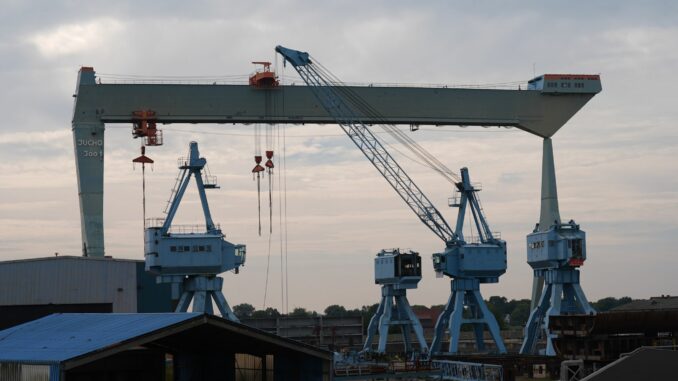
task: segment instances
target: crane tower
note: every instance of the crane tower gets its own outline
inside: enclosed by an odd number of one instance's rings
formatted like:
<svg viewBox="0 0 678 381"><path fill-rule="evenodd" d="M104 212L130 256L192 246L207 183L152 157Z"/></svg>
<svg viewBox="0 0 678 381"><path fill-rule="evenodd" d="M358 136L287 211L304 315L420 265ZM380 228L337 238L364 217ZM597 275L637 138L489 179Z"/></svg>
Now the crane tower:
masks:
<svg viewBox="0 0 678 381"><path fill-rule="evenodd" d="M186 312L193 300L193 312L213 313L212 299L216 303L217 307L224 318L234 321L238 321L229 306L222 292L223 280L218 274L232 270L238 273L239 267L244 265L246 250L244 245L233 244L225 240L220 227L213 222L207 200L205 190L218 188L215 177L203 174L207 159L200 157L197 142L190 142L188 157L183 157L178 160L180 173L170 199L166 219L154 221L158 224L149 223L145 230L145 269L156 275L158 283L170 283L172 287L172 297L179 300L175 312ZM205 226L173 226L172 222L192 176L195 178L205 220Z"/></svg>
<svg viewBox="0 0 678 381"><path fill-rule="evenodd" d="M527 236L527 254L528 262L534 271L532 310L525 328L524 340L520 350L520 354L535 354L539 352L537 346L540 339L544 339L546 343L544 354L552 356L556 355L552 340L554 335L549 331L549 316L566 314L595 314L595 310L590 305L581 287L579 267L583 265L586 258L586 249L585 232L572 220L566 223L562 223L559 211L552 143L551 138L545 138L543 143L541 206L540 220L532 233Z"/></svg>

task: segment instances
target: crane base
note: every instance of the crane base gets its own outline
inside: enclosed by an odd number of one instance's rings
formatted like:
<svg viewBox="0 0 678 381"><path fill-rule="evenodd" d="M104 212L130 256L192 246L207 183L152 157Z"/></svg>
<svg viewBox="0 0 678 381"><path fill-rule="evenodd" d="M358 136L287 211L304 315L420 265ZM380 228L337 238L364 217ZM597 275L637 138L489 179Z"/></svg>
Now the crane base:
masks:
<svg viewBox="0 0 678 381"><path fill-rule="evenodd" d="M587 300L579 282L579 270L572 268L540 270L535 271L535 276L543 276L545 283L539 302L531 313L525 328L525 337L519 354L538 354L537 344L540 338L545 338L546 344L544 354L548 356L555 356L556 354L552 339L554 335L548 329L550 316L568 314L582 314L591 315L596 313Z"/></svg>
<svg viewBox="0 0 678 381"><path fill-rule="evenodd" d="M169 280L172 284L173 291L181 287L182 293L176 308L174 312L187 312L192 301L192 312L214 314L212 300L217 307L223 318L239 323L239 320L232 311L222 292L223 278L216 276L194 276L196 275L181 279L182 277L159 277L159 281L166 282Z"/></svg>
<svg viewBox="0 0 678 381"><path fill-rule="evenodd" d="M376 313L369 322L367 336L363 351L371 351L374 338L378 332L379 338L377 353L385 353L388 336L389 327L394 326L398 326L401 330L406 353L412 352L411 333L413 330L419 345L421 353L428 353L428 346L425 340L421 323L412 310L406 296L406 289L395 289L393 285L382 285L382 298Z"/></svg>
<svg viewBox="0 0 678 381"><path fill-rule="evenodd" d="M447 332L449 332L450 338L448 353L457 354L462 324L472 324L476 341L477 350L481 352L486 350L483 336L485 325L496 345L498 353L505 354L506 349L502 339L497 321L486 305L480 293L478 279L468 278L452 279L451 285L452 293L445 308L439 317L435 327L435 334L431 347L431 353L441 353L442 342ZM470 317L463 317L465 306L471 313Z"/></svg>

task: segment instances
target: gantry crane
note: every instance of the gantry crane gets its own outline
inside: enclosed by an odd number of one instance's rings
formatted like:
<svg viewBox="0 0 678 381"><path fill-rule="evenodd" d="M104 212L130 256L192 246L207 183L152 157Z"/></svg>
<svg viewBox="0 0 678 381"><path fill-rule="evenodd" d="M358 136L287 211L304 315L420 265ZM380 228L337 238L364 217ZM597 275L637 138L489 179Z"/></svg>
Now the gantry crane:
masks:
<svg viewBox="0 0 678 381"><path fill-rule="evenodd" d="M439 352L446 332L450 334L449 353L457 353L460 331L463 324L473 325L478 350L485 350L483 334L486 325L500 353L506 352L496 320L483 301L479 287L480 283L495 283L506 270L506 243L492 234L477 196L478 189L473 186L466 168L462 168L460 177L454 186L460 196L458 201L450 204L458 208L456 229L452 230L442 215L389 153L367 126L366 120L382 120L366 102L348 88L343 85L319 64L312 62L308 53L277 46L276 51L282 55L285 61L293 66L327 112L339 125L424 224L446 243L444 252L433 255L435 271L452 277L451 295L443 312L436 323L435 333L430 352ZM478 242L467 241L462 233L467 207L471 213L473 222L478 232ZM464 316L465 307L469 315ZM368 118L364 115L372 113Z"/></svg>
<svg viewBox="0 0 678 381"><path fill-rule="evenodd" d="M218 274L232 270L238 273L239 267L244 265L246 252L245 245L233 244L225 240L220 227L213 222L207 200L205 190L218 188L215 177L203 173L207 159L200 157L197 142L190 142L188 156L180 158L178 162L180 173L168 205L166 218L145 228L145 264L146 270L156 275L158 283L171 283L172 298L179 299L175 312L186 312L193 300L193 312L213 313L212 299L216 303L217 307L224 318L234 321L238 321L229 306L222 292L223 280ZM192 176L195 178L205 220L204 232L201 226L173 226L172 222Z"/></svg>

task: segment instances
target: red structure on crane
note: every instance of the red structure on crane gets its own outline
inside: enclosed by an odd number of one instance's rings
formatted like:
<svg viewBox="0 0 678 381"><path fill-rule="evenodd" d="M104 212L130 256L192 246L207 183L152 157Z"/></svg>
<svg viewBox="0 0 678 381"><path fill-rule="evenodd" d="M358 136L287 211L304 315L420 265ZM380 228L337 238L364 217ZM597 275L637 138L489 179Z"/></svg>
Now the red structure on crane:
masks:
<svg viewBox="0 0 678 381"><path fill-rule="evenodd" d="M256 70L250 77L249 82L250 86L257 88L264 88L268 89L277 87L279 86L279 82L274 72L270 70L271 62L265 61L253 61L252 64L258 65L262 65L264 68Z"/></svg>
<svg viewBox="0 0 678 381"><path fill-rule="evenodd" d="M162 131L156 128L156 115L155 111L147 110L133 111L133 137L135 138L144 137L144 146L158 146L163 144Z"/></svg>

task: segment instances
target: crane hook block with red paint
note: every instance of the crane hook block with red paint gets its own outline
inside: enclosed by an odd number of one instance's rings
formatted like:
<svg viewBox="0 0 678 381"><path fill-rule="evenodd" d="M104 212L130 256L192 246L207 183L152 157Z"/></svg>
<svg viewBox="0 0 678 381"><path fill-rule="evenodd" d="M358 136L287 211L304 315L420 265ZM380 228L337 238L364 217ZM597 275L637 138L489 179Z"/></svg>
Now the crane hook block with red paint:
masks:
<svg viewBox="0 0 678 381"><path fill-rule="evenodd" d="M274 152L271 150L267 150L266 153L267 161L264 166L270 169L274 168L274 165L272 161L273 156Z"/></svg>
<svg viewBox="0 0 678 381"><path fill-rule="evenodd" d="M256 157L255 155L255 161L256 165L255 166L252 170L252 174L253 173L263 172L265 169L260 164L262 161L262 156L257 155Z"/></svg>
<svg viewBox="0 0 678 381"><path fill-rule="evenodd" d="M149 146L158 146L163 144L163 139L162 130L156 128L156 124L157 120L155 111L147 110L141 110L139 111L134 111L132 116L133 124L133 137L137 138L141 137L144 138L144 145Z"/></svg>
<svg viewBox="0 0 678 381"><path fill-rule="evenodd" d="M152 159L145 155L145 148L143 145L141 148L141 156L138 157L132 160L134 164L135 163L148 164L153 164L154 162Z"/></svg>

